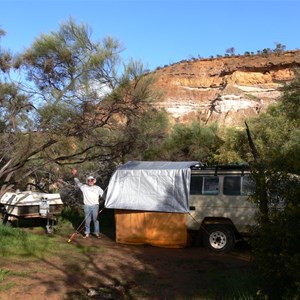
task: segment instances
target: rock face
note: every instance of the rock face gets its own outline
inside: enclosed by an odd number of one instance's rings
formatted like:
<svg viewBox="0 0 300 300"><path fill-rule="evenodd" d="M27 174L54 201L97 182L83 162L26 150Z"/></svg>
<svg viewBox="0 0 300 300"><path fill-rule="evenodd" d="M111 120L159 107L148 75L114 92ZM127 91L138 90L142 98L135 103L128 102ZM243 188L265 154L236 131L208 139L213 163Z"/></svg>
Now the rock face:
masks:
<svg viewBox="0 0 300 300"><path fill-rule="evenodd" d="M270 53L266 56L260 55L236 56L208 59L202 59L191 61L184 61L159 69L155 71L156 81L156 87L163 92L162 100L156 105L161 108L165 108L173 122L186 123L190 123L196 120L206 123L216 122L222 126L232 126L236 127L243 126L246 119L257 115L271 104L277 102L281 94L279 89L283 84L291 81L295 75L295 68L300 68L300 50L277 53Z"/></svg>

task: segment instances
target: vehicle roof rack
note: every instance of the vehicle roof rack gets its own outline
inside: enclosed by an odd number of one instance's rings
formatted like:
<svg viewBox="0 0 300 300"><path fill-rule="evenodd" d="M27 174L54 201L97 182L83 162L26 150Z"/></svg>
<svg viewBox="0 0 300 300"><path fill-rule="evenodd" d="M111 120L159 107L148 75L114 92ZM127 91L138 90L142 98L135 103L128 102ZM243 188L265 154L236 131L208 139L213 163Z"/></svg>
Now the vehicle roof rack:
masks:
<svg viewBox="0 0 300 300"><path fill-rule="evenodd" d="M243 176L245 170L249 170L249 165L247 164L225 164L223 165L212 165L208 166L202 165L195 165L190 168L193 170L211 170L215 171L215 175L219 174L218 173L218 171L231 170L240 170L242 173Z"/></svg>

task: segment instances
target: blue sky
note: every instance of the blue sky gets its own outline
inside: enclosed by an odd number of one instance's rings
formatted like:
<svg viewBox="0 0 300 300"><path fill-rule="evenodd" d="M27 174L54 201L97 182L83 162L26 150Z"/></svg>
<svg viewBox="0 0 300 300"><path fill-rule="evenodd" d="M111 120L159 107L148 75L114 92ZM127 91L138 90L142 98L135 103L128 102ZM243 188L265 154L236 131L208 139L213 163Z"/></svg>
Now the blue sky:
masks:
<svg viewBox="0 0 300 300"><path fill-rule="evenodd" d="M225 54L228 48L235 47L235 54L243 54L247 51L255 53L266 48L274 49L277 43L285 45L287 50L300 49L299 29L300 25L300 1L295 0L194 0L53 0L0 0L0 27L6 31L6 36L0 40L1 47L8 49L15 53L20 52L31 45L34 40L42 33L46 34L58 30L61 23L66 22L71 16L78 24L85 23L91 27L93 40L100 40L107 35L118 39L126 49L120 54L126 62L131 58L142 61L146 69L153 70L157 67L178 62L193 57L207 57Z"/></svg>

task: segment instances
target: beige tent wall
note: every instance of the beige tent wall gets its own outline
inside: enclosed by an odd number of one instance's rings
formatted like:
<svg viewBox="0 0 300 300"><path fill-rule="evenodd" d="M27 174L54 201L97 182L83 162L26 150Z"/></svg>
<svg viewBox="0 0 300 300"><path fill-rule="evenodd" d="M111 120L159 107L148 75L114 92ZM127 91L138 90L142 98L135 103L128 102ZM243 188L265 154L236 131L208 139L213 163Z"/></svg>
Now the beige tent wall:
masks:
<svg viewBox="0 0 300 300"><path fill-rule="evenodd" d="M118 243L131 244L148 244L154 246L172 248L181 248L187 246L186 214L182 213L151 212L124 210L115 210L116 232L116 240Z"/></svg>

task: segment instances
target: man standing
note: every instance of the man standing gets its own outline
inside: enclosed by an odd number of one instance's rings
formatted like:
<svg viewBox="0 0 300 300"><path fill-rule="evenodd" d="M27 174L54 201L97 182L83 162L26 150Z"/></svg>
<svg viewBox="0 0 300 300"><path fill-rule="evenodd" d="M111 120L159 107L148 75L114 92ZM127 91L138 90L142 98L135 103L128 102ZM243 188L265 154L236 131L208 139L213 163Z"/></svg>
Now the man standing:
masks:
<svg viewBox="0 0 300 300"><path fill-rule="evenodd" d="M72 172L75 182L82 192L83 196L84 207L85 217L85 233L84 238L89 238L90 234L90 225L93 218L94 229L94 233L97 238L100 238L100 229L99 222L97 219L99 208L99 197L103 197L102 196L104 192L99 186L95 185L96 179L92 176L87 176L87 184L82 184L76 176L78 171L73 167Z"/></svg>

